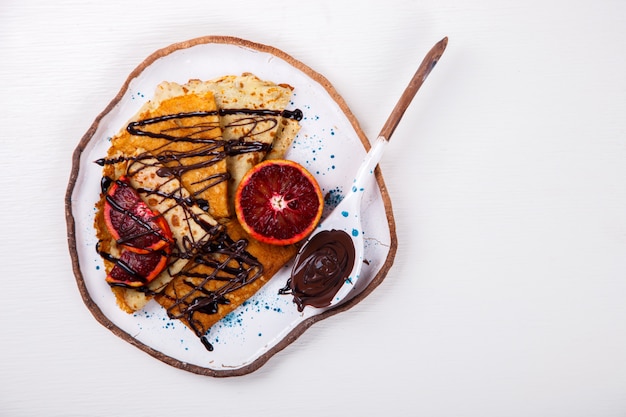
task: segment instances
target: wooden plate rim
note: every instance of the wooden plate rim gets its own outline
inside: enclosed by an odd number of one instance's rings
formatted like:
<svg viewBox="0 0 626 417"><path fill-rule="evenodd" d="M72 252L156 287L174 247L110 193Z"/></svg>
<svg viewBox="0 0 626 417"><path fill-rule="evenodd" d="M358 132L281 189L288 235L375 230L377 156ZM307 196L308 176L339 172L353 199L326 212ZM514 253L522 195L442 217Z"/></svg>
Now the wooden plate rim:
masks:
<svg viewBox="0 0 626 417"><path fill-rule="evenodd" d="M350 122L366 150L370 147L369 141L345 101L326 78L295 58L274 47L234 37L209 35L173 44L158 50L150 55L132 71L115 97L96 118L75 149L72 156L72 167L65 198L65 212L69 248L74 275L83 301L97 321L113 333L127 342L166 364L197 374L215 377L241 376L255 371L265 364L269 359L292 343L310 327L317 322L349 309L369 295L385 278L394 261L397 248L397 236L391 201L379 168L376 169L376 177L382 197L390 232L390 245L388 254L383 265L369 285L356 296L347 302L303 321L277 344L252 362L239 368L227 370L216 370L186 363L171 357L137 340L131 335L119 328L108 319L92 299L87 289L80 266L76 245L75 222L72 211L72 195L79 175L80 159L83 152L95 133L101 121L120 101L128 89L130 83L134 79L155 61L176 51L204 44L214 43L235 45L271 54L282 59L306 74L321 85L339 106Z"/></svg>

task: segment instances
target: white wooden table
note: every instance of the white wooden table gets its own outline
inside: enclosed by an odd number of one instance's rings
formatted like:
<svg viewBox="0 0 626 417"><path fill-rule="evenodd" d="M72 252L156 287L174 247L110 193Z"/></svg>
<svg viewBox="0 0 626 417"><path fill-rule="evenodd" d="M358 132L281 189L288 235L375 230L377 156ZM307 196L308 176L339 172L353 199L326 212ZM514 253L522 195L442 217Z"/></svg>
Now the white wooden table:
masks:
<svg viewBox="0 0 626 417"><path fill-rule="evenodd" d="M1 416L80 416L243 415L474 416L622 416L626 414L626 45L626 3L618 0L538 1L446 0L210 2L197 0L163 1L81 1L6 0L0 7L0 183L1 197L0 408ZM277 47L326 76L350 106L366 134L373 140L424 54L439 38L449 36L449 48L397 128L381 167L393 204L399 243L395 262L386 280L368 298L350 310L318 323L257 371L244 377L217 379L184 372L156 360L117 337L95 321L78 294L68 252L64 214L64 197L74 148L97 114L108 104L132 69L153 51L173 43L205 35L230 35Z"/></svg>

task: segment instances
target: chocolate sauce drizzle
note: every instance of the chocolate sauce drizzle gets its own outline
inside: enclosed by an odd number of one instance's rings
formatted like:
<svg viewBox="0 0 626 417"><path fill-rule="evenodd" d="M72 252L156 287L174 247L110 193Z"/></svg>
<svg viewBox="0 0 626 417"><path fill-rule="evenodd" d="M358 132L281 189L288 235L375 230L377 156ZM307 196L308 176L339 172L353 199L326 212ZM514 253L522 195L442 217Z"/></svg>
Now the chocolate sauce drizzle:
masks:
<svg viewBox="0 0 626 417"><path fill-rule="evenodd" d="M148 198L152 196L173 202L170 208L179 207L183 209L187 226L198 225L205 234L199 237L186 236L183 242L175 242L169 259L167 270L177 261L186 260L185 267L175 275L182 284L175 286L175 295L159 293L173 303L167 310L168 317L186 321L208 350L214 350L196 314L216 314L219 306L229 304L228 294L258 279L263 274L263 265L246 250L248 243L245 239L234 241L228 236L223 225L209 223L191 209L195 204L207 212L209 203L198 198L201 192L229 179L228 173L210 175L193 184L203 186L188 197L181 187L166 187L170 181L179 180L188 171L205 168L217 163L227 157L250 152L269 151L272 146L255 140L256 136L276 127L281 117L302 120L302 112L298 109L290 111L235 109L224 109L217 111L179 113L130 122L125 130L132 135L166 139L162 149L139 155L100 159L94 162L102 166L128 161L127 176L132 177L145 168L158 167L157 175L169 179L155 189L139 188L138 192ZM223 116L241 115L229 122L223 129L236 129L240 134L238 140L224 141L221 136L217 138L206 138L206 133L221 127L214 120L216 115ZM178 152L167 148L167 144L182 141L198 144L192 152ZM130 275L137 273L110 254L100 251L98 244L97 250L102 257L125 268ZM147 285L136 289L151 295L156 295ZM102 185L104 194L112 180L103 177ZM173 121L177 122L177 127L164 127L159 125ZM201 162L189 163L190 158L202 157Z"/></svg>
<svg viewBox="0 0 626 417"><path fill-rule="evenodd" d="M259 278L263 271L263 266L258 260L246 251L248 242L242 239L234 241L225 233L221 233L215 239L208 242L196 255L193 259L178 276L179 284L175 288L175 296L163 293L173 304L167 310L168 316L173 319L184 319L189 325L208 350L213 350L205 334L205 330L200 321L196 319L196 313L211 314L216 314L220 305L226 305L231 304L226 295L243 287ZM222 285L213 290L208 290L212 281L218 282Z"/></svg>
<svg viewBox="0 0 626 417"><path fill-rule="evenodd" d="M199 122L191 126L186 126L182 128L173 128L153 131L146 128L162 122L182 120L190 118L204 118L216 116L239 115L243 116L223 126L224 130L239 128L243 130L243 134L240 134L238 140L230 141L220 141L220 146L224 146L226 156L232 156L244 153L271 150L271 145L260 142L254 141L254 137L274 129L278 123L279 117L300 120L304 117L302 111L298 109L291 111L287 110L279 111L260 109L222 109L214 111L208 111L186 112L156 117L128 123L127 130L131 135L144 136L165 139L175 142L186 141L197 143L215 143L215 139L203 139L198 136L203 133L220 127L211 122Z"/></svg>

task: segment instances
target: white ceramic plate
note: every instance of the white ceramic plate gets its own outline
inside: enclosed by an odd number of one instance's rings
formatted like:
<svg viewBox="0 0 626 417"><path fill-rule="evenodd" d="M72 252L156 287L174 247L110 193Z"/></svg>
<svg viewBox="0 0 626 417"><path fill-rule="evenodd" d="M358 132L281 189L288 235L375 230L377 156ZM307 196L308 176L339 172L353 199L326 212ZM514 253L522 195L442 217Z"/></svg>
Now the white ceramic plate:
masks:
<svg viewBox="0 0 626 417"><path fill-rule="evenodd" d="M396 247L395 227L389 199L379 171L377 175L378 187L374 187L364 198L363 231L366 238L366 264L351 299L342 305L326 310L307 307L302 313L298 312L291 296L278 294L289 276L291 265L287 265L259 292L238 309L214 326L207 334L215 350L208 352L198 338L183 323L168 318L163 308L154 302L135 314L127 314L117 307L112 292L106 283L102 260L95 250L94 207L100 192L101 167L93 162L106 154L111 139L152 95L158 83L166 80L184 83L193 78L206 80L229 74L253 73L262 79L289 84L295 88L290 109L300 108L304 114L300 131L286 157L301 163L314 174L327 198L326 215L340 200L347 189L369 144L344 101L325 78L281 51L271 47L229 37L203 37L164 48L151 55L131 74L119 93L97 119L82 139L74 154L74 164L66 198L66 214L70 247L76 279L84 301L97 320L119 336L162 361L192 372L214 376L242 375L253 371L294 340L313 323L352 306L373 290L384 278L393 261Z"/></svg>

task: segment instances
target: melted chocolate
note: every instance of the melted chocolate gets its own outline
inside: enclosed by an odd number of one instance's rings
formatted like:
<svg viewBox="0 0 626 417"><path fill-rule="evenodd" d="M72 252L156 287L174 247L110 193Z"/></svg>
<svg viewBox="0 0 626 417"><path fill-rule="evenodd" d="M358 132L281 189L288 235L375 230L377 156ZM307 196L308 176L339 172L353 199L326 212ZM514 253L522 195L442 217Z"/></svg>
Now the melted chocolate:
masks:
<svg viewBox="0 0 626 417"><path fill-rule="evenodd" d="M353 240L347 233L339 230L321 231L303 246L297 257L290 277L285 288L280 290L280 294L292 294L299 311L302 311L307 304L314 307L325 307L329 305L333 298L344 284L353 268L355 260L355 252Z"/></svg>
<svg viewBox="0 0 626 417"><path fill-rule="evenodd" d="M219 141L225 152L229 156L252 152L267 151L271 150L271 145L255 141L254 137L275 128L278 123L279 117L301 120L303 116L302 111L298 109L291 111L287 110L279 111L260 109L221 109L216 111L203 111L179 113L151 118L129 123L126 130L133 135L166 139L172 141L191 141L195 143L215 143L214 139L203 139L199 136L203 133L220 127L212 122L197 122L190 126L160 130L149 129L162 122L192 118L204 118L216 116L240 115L242 116L225 125L224 129L244 128L244 132L236 141Z"/></svg>
<svg viewBox="0 0 626 417"><path fill-rule="evenodd" d="M255 258L246 251L248 242L244 240L233 241L226 233L222 233L206 244L185 267L178 277L182 279L182 284L185 288L185 296L175 298L163 293L162 295L170 299L173 303L167 310L168 316L173 319L184 319L201 339L207 349L212 350L210 343L206 339L201 323L195 317L195 313L212 314L217 314L219 305L226 305L231 304L226 295L256 280L262 275L263 267ZM213 291L207 289L209 281L219 281L221 286ZM207 274L207 266L212 272Z"/></svg>
<svg viewBox="0 0 626 417"><path fill-rule="evenodd" d="M163 294L174 303L166 312L172 319L184 319L210 352L214 348L204 335L201 323L194 317L196 313L207 314L217 314L219 304L229 304L226 295L252 282L261 276L263 268L260 262L246 251L248 242L244 240L232 241L221 224L212 225L205 222L189 208L195 204L207 212L208 201L195 198L203 191L229 179L229 174L210 175L199 181L204 187L189 198L183 198L182 188L165 191L163 186L152 189L137 189L144 197L156 196L161 199L170 199L185 211L185 221L199 225L207 233L199 238L189 237L172 248L169 266L180 259L188 260L184 270L178 274L184 284L186 294L174 298ZM179 152L164 150L155 157L149 154L95 160L101 166L128 161L127 175L131 177L144 168L159 165L157 174L163 178L172 177L178 179L186 172L215 164L227 157L248 152L269 151L271 146L254 140L255 136L274 128L278 123L280 117L302 120L301 110L287 111L230 109L211 112L194 112L173 114L128 123L127 130L130 134L164 139L169 142L186 141L201 145L190 152ZM208 118L216 115L241 115L231 120L223 129L237 129L242 133L237 141L204 138L203 134L221 126ZM122 267L128 267L119 260L97 249L102 257ZM103 178L101 185L104 195L112 182L111 178ZM211 280L220 281L219 289L212 291L206 289ZM172 120L182 121L175 128L159 125ZM187 164L185 159L203 157L201 163ZM155 295L146 286L134 289ZM207 268L213 272L206 274Z"/></svg>
<svg viewBox="0 0 626 417"><path fill-rule="evenodd" d="M132 122L127 125L126 130L132 135L164 139L174 142L183 141L208 144L208 148L182 154L170 153L158 156L165 162L197 156L205 156L214 153L215 159L211 163L215 163L227 156L232 156L250 152L267 151L271 150L271 145L255 141L254 137L274 128L278 123L280 117L300 121L303 117L303 113L300 109L279 111L263 109L221 109L214 111L185 112L155 117ZM202 119L217 116L223 116L242 115L223 126L223 130L238 128L243 129L237 140L225 141L221 139L210 139L202 138L203 133L219 128L219 124L212 121L202 121ZM159 129L159 123L175 120L182 120L196 118L192 123L176 128ZM103 158L95 161L99 165L113 164L134 159L134 157L123 156L110 159ZM222 146L224 151L215 151Z"/></svg>

